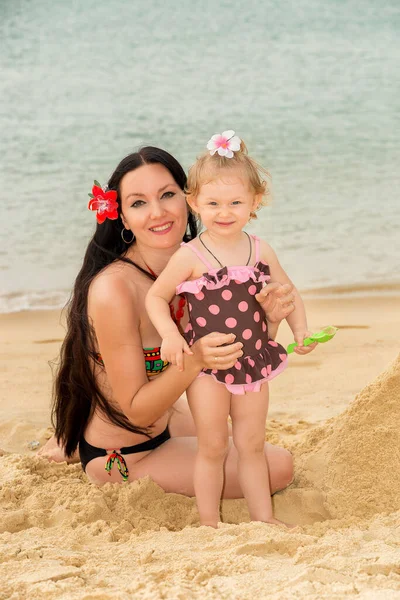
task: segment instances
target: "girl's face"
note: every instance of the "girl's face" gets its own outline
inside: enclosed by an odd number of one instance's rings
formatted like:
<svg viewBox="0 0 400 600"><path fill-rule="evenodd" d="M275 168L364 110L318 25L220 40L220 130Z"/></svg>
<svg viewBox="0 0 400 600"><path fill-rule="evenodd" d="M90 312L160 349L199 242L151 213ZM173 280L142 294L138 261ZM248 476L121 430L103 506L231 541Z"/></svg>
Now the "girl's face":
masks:
<svg viewBox="0 0 400 600"><path fill-rule="evenodd" d="M250 187L249 182L242 176L227 171L225 175L223 174L218 178L202 185L199 193L197 197L189 199L189 203L193 210L199 214L202 222L209 232L225 236L239 233L249 221L251 212L255 210L261 201L261 197L254 194Z"/></svg>
<svg viewBox="0 0 400 600"><path fill-rule="evenodd" d="M125 228L131 230L134 234L137 242L152 248L170 248L177 245L182 241L187 225L187 208L183 192L167 168L159 163L144 165L128 173L122 178L120 186L121 208L121 217Z"/></svg>

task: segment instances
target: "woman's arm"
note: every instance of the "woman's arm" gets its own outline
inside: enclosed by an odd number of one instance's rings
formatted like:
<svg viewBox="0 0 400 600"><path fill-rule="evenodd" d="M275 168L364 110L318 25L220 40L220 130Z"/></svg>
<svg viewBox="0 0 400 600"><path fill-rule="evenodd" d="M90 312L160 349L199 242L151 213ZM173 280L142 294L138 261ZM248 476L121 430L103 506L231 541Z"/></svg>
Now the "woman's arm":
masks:
<svg viewBox="0 0 400 600"><path fill-rule="evenodd" d="M293 286L292 284L283 284L276 282L272 283L268 283L255 297L260 304L266 315L269 324L276 324L276 328L279 326L280 322L293 312L294 308L294 295L292 294Z"/></svg>
<svg viewBox="0 0 400 600"><path fill-rule="evenodd" d="M136 309L137 304L135 285L124 276L110 275L98 278L92 283L89 298L89 316L94 328L100 352L104 362L109 389L105 390L111 401L115 401L127 417L137 426L148 427L163 415L186 389L204 367L222 369L230 368L242 353L240 343L232 344L234 338L233 334L210 334L192 346L193 355L184 357L185 370L181 372L172 365L162 373L149 382L146 375L141 336L139 329L140 320Z"/></svg>
<svg viewBox="0 0 400 600"><path fill-rule="evenodd" d="M280 323L270 323L267 318L268 326L268 337L274 340L276 339L277 334Z"/></svg>

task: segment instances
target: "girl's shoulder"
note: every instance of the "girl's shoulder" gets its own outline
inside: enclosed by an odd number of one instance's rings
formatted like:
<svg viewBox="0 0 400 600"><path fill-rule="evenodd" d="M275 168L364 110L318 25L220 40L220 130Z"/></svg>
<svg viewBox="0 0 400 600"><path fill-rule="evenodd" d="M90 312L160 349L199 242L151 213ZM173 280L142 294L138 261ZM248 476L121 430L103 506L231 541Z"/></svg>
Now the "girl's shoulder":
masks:
<svg viewBox="0 0 400 600"><path fill-rule="evenodd" d="M169 262L174 263L179 262L183 257L187 261L195 258L196 252L195 247L196 249L196 238L188 242L182 242L180 246L176 252L172 256Z"/></svg>
<svg viewBox="0 0 400 600"><path fill-rule="evenodd" d="M276 254L272 247L264 240L260 238L257 239L259 240L260 256L261 260L268 263L268 264L276 259Z"/></svg>
<svg viewBox="0 0 400 600"><path fill-rule="evenodd" d="M199 243L198 238L194 238L188 242L182 242L178 251L179 252L180 250L187 251L192 251L194 247L195 248L198 247Z"/></svg>

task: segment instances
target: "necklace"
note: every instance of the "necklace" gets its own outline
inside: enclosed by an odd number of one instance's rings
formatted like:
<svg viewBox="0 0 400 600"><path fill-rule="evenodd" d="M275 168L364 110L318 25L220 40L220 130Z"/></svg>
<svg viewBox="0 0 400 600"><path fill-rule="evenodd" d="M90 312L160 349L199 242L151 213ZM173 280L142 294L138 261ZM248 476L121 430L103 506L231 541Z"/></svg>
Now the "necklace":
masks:
<svg viewBox="0 0 400 600"><path fill-rule="evenodd" d="M216 257L206 245L202 239L203 232L199 236L199 240L205 249L209 252L222 268L224 267L217 257ZM251 258L252 252L252 245L250 236L245 232L244 232L246 235L248 239L249 243L249 256L245 266L248 266Z"/></svg>
<svg viewBox="0 0 400 600"><path fill-rule="evenodd" d="M184 314L184 308L186 304L186 298L180 295L179 299L178 308L176 312L172 303L169 304L170 310L170 314L172 319L178 328L180 326L180 322ZM142 258L143 261L149 273L157 280L157 276L153 271Z"/></svg>

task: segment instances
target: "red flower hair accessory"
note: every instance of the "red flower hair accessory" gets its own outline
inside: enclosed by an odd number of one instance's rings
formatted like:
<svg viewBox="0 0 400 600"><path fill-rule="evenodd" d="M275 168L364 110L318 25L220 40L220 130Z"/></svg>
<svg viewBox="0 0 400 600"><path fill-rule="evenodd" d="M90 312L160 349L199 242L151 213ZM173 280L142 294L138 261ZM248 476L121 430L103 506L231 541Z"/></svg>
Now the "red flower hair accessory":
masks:
<svg viewBox="0 0 400 600"><path fill-rule="evenodd" d="M92 189L92 193L89 193L90 200L88 206L88 210L97 211L96 219L98 223L101 224L108 218L115 221L118 217L118 203L116 202L117 196L117 192L112 190L108 191L103 190L99 182L95 180Z"/></svg>

